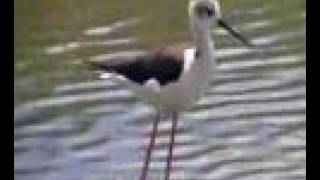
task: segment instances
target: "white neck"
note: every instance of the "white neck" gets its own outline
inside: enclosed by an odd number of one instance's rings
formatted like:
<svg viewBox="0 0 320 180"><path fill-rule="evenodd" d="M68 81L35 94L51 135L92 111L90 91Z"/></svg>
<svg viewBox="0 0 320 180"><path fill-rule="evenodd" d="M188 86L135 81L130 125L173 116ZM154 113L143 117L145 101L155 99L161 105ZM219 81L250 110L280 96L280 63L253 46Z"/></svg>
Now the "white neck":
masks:
<svg viewBox="0 0 320 180"><path fill-rule="evenodd" d="M208 25L208 28L200 27L193 23L191 23L191 31L193 42L194 42L197 49L198 51L199 49L200 54L205 55L207 55L203 53L212 53L213 47L213 40L211 34L211 27L210 29Z"/></svg>

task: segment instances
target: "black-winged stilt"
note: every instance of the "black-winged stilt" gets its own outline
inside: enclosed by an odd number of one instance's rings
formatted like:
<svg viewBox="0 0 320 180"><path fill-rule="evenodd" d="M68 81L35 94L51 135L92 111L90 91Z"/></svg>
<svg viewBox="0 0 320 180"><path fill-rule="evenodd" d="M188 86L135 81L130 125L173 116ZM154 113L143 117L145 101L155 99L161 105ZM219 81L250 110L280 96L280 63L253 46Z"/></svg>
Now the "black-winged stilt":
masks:
<svg viewBox="0 0 320 180"><path fill-rule="evenodd" d="M173 154L175 132L177 127L178 114L197 100L196 99L204 93L208 84L209 77L213 75L215 66L215 55L214 42L211 36L213 27L215 23L221 26L244 43L250 46L248 41L224 22L221 17L219 4L217 0L190 0L188 12L190 21L191 33L193 42L190 44L182 44L175 46L158 48L148 53L133 60L127 61L92 62L95 67L108 73L113 73L121 76L131 82L134 91L148 102L156 106L157 111L157 115L154 121L152 132L140 178L142 180L146 179L152 151L154 146L157 133L157 128L161 112L166 112L171 114L172 120L172 127L170 137L169 151L167 157L165 176L165 180L169 180Z"/></svg>

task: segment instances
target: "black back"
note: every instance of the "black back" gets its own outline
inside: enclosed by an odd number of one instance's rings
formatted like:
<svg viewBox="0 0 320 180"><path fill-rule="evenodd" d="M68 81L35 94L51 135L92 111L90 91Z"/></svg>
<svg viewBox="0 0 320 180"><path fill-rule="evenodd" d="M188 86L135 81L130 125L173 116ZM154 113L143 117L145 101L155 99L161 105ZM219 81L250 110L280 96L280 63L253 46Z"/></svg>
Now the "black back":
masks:
<svg viewBox="0 0 320 180"><path fill-rule="evenodd" d="M149 54L145 56L139 57L133 60L128 61L119 59L115 60L97 63L97 62L93 63L94 67L98 68L105 71L110 72L116 73L124 76L128 79L136 83L140 84L144 84L148 80L153 78L157 80L160 85L165 85L171 82L174 82L178 80L183 70L183 66L184 62L183 57L184 47L173 47L169 48L159 48L153 51Z"/></svg>

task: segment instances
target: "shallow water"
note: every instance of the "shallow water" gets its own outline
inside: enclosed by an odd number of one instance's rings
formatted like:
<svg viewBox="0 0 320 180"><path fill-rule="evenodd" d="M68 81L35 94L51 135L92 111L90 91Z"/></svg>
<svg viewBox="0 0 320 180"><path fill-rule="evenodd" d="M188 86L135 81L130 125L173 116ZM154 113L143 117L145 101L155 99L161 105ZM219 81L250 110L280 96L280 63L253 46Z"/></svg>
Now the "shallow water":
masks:
<svg viewBox="0 0 320 180"><path fill-rule="evenodd" d="M81 0L55 1L26 0L15 2L15 37L14 126L15 180L30 180L55 179L76 180L137 179L141 167L154 113L152 108L141 102L132 93L127 86L116 81L102 81L97 78L97 74L88 69L86 62L92 59L139 55L149 48L158 44L169 43L185 40L188 36L188 28L185 9L188 1L154 1L140 0L132 1L120 0L98 1ZM248 0L244 1L227 0L220 2L224 18L256 44L256 48L247 48L221 29L217 28L213 31L217 50L217 73L211 81L211 85L204 97L188 111L183 114L179 122L172 175L174 179L228 180L283 179L306 179L306 108L305 1L301 0ZM151 166L150 179L163 179L168 137L171 122L165 118L160 124L160 130Z"/></svg>

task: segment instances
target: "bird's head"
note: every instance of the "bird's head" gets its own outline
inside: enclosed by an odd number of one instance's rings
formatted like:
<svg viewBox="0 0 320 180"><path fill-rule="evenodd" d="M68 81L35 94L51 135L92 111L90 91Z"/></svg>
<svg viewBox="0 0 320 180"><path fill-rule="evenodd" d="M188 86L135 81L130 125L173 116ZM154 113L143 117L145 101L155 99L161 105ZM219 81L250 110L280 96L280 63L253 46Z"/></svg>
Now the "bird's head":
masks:
<svg viewBox="0 0 320 180"><path fill-rule="evenodd" d="M236 31L223 20L222 17L220 10L220 6L217 0L190 0L189 5L189 14L191 22L191 25L194 31L198 31L195 33L202 34L210 34L213 27L213 25L217 24L226 30L232 35L237 38L245 44L249 46L251 46L250 42Z"/></svg>

